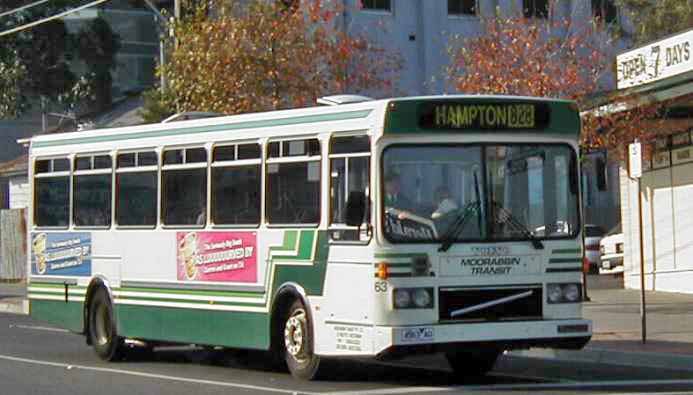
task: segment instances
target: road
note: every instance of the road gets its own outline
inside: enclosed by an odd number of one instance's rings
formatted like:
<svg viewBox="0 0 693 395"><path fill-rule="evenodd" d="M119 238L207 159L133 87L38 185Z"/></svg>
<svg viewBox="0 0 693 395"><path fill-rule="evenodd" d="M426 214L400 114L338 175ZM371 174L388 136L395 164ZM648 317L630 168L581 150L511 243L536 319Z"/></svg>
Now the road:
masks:
<svg viewBox="0 0 693 395"><path fill-rule="evenodd" d="M183 347L164 349L148 355L135 353L126 362L106 363L99 360L81 336L47 326L27 316L0 313L0 393L5 394L125 394L129 395L144 394L311 394L361 394L365 395L458 393L471 394L514 394L527 392L553 394L560 390L561 394L604 392L624 394L652 391L693 391L693 372L685 373L661 370L613 367L593 364L556 362L505 355L500 359L490 377L469 381L452 375L442 358L427 356L396 363L377 363L369 361L331 361L328 366L328 378L315 382L296 382L288 373L273 371L265 368L261 353L221 353Z"/></svg>

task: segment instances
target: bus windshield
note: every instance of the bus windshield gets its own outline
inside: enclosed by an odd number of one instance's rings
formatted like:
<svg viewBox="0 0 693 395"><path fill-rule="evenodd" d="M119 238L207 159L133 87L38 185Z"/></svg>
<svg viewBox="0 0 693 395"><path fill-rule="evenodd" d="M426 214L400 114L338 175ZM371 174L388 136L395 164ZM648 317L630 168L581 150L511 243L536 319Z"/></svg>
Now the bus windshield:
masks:
<svg viewBox="0 0 693 395"><path fill-rule="evenodd" d="M578 206L575 168L576 154L570 146L557 144L469 144L437 145L394 145L385 149L383 156L383 220L385 237L392 242L487 241L502 241L575 237L578 232Z"/></svg>

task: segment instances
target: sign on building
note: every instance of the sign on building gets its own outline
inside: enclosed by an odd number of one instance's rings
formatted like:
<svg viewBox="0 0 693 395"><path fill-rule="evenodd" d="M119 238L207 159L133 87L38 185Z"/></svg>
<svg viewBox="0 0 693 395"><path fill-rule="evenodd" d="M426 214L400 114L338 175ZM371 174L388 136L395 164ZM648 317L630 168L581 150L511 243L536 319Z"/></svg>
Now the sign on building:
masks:
<svg viewBox="0 0 693 395"><path fill-rule="evenodd" d="M643 47L637 48L617 56L616 62L617 78L617 88L622 89L652 82L693 70L693 59L691 55L693 44L693 30L688 31Z"/></svg>

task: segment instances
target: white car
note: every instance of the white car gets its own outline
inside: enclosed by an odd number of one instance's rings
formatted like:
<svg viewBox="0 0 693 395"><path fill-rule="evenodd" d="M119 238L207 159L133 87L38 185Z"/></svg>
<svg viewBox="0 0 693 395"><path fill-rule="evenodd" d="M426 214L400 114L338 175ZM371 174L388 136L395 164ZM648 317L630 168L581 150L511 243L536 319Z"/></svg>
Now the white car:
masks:
<svg viewBox="0 0 693 395"><path fill-rule="evenodd" d="M589 264L589 273L596 274L599 272L600 262L600 241L605 233L601 226L588 224L584 226L584 240L585 256Z"/></svg>
<svg viewBox="0 0 693 395"><path fill-rule="evenodd" d="M600 274L607 274L623 272L624 233L612 234L601 239L600 245L601 261L599 270Z"/></svg>

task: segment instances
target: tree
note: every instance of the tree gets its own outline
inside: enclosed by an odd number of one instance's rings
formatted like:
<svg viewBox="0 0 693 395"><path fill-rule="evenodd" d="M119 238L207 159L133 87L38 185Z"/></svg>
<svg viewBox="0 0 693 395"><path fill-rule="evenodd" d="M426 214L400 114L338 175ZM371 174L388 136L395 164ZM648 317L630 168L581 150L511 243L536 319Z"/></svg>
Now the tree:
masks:
<svg viewBox="0 0 693 395"><path fill-rule="evenodd" d="M5 68L2 79L7 80L13 76L19 77L20 89L16 93L15 101L26 104L30 96L37 95L49 100L59 100L61 94L71 89L77 80L67 64L69 35L62 20L55 20L0 38L0 60L7 65L19 65L26 71L18 75L12 68ZM58 0L39 6L33 7L17 13L11 14L0 19L0 28L4 30L57 13L65 9L69 2L65 0ZM0 7L0 11L8 11L24 5L26 1L16 0L3 1ZM16 107L16 111L2 115L18 115L24 107L20 105Z"/></svg>
<svg viewBox="0 0 693 395"><path fill-rule="evenodd" d="M617 5L623 9L630 22L633 26L633 33L634 45L638 46L647 42L656 40L669 35L690 29L693 25L693 0L616 0Z"/></svg>
<svg viewBox="0 0 693 395"><path fill-rule="evenodd" d="M96 110L102 110L110 106L112 99L111 89L112 85L112 81L111 70L115 68L116 64L115 56L120 47L120 41L119 36L112 31L109 24L102 18L99 17L89 22L77 35L77 39L76 51L80 59L84 61L92 78L92 86L95 98Z"/></svg>
<svg viewBox="0 0 693 395"><path fill-rule="evenodd" d="M22 110L25 104L21 99L21 81L25 78L26 71L22 64L16 60L8 62L0 60L0 119L16 117Z"/></svg>
<svg viewBox="0 0 693 395"><path fill-rule="evenodd" d="M597 21L576 25L564 20L550 21L519 17L493 17L481 19L482 32L479 36L467 38L454 35L450 40L449 52L451 61L445 73L450 86L457 92L537 96L576 100L584 114L583 121L582 146L587 149L599 147L622 149L623 137L630 141L636 135L639 121L652 115L650 110L638 110L614 112L584 112L590 109L590 99L597 93L609 87L611 52L610 36L603 25Z"/></svg>
<svg viewBox="0 0 693 395"><path fill-rule="evenodd" d="M172 99L167 105L179 111L210 111L231 114L303 106L328 93L389 91L394 89L393 81L399 66L399 57L373 45L362 37L348 35L337 28L337 18L342 10L337 6L318 0L304 1L299 5L253 0L243 7L221 0L202 2L184 1L184 8L189 11L173 26L176 41L169 44L170 51L166 64L157 71L165 76L169 90L165 96Z"/></svg>
<svg viewBox="0 0 693 395"><path fill-rule="evenodd" d="M0 118L18 116L34 98L40 98L42 105L56 102L59 106L70 108L95 93L101 108L110 102L110 71L115 65L114 57L118 47L117 37L113 34L105 21L98 19L89 24L80 34L78 41L67 30L63 20L50 21L16 33L0 37L0 79L3 87L8 86L16 89L3 89L0 108ZM0 18L0 27L2 31L53 15L74 6L74 0L54 0ZM89 70L87 75L79 76L73 72L70 62L75 56L75 51L86 64ZM29 2L25 0L3 0L0 6L0 12L13 10ZM95 88L90 86L95 81Z"/></svg>

